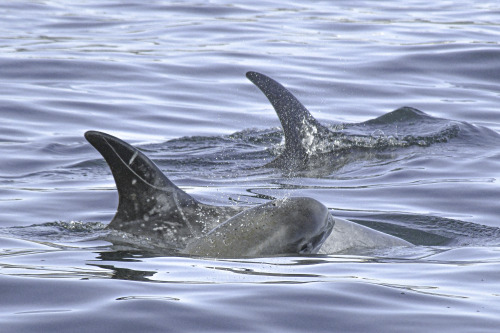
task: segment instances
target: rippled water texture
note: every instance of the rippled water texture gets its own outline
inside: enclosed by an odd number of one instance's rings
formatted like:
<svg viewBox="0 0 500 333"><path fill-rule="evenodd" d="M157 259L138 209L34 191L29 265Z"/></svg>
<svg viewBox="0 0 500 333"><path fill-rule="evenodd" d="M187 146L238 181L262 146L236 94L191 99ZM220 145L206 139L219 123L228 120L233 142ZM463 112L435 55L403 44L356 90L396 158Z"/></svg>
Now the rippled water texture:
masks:
<svg viewBox="0 0 500 333"><path fill-rule="evenodd" d="M270 331L496 332L500 324L499 183L500 153L498 100L500 88L499 5L494 1L404 1L380 2L366 1L252 2L86 1L5 1L0 4L0 300L0 332L49 331L53 332L222 331ZM108 166L82 135L88 130L105 131L141 148L177 185L203 203L222 205L253 205L292 195L312 197L326 205L334 215L410 240L416 247L364 253L219 260L170 255L135 244L112 244L105 240L105 227L115 213L118 197ZM247 71L263 72L287 87L321 123L348 138L335 146L334 157L292 177L279 169L263 167L277 156L284 146L279 120L265 96L244 76ZM403 106L417 108L429 117L405 116L404 122L388 117L369 122Z"/></svg>

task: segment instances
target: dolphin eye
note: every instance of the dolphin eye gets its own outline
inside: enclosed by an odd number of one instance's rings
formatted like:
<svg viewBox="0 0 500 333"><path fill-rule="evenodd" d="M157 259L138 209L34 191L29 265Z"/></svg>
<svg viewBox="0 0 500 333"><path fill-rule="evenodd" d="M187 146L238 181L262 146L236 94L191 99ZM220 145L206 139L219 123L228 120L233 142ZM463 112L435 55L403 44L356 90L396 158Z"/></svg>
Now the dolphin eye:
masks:
<svg viewBox="0 0 500 333"><path fill-rule="evenodd" d="M309 242L302 244L302 245L299 249L298 253L301 254L306 254L311 252L313 248L312 243L310 242Z"/></svg>

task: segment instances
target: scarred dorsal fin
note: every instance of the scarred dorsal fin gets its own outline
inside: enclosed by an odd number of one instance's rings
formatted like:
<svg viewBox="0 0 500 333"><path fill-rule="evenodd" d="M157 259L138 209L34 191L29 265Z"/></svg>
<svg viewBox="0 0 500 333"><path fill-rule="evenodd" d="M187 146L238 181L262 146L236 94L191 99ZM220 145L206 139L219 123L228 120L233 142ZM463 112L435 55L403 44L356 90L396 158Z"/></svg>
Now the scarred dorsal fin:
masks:
<svg viewBox="0 0 500 333"><path fill-rule="evenodd" d="M181 223L189 234L198 234L201 228L185 217L183 211L186 207L191 211L199 206L198 201L180 189L167 178L155 164L140 151L123 141L106 133L94 131L85 132L85 137L102 155L111 169L117 188L119 196L119 203L117 211L109 226L113 229L125 231L135 234L147 235L159 231L164 231L165 226Z"/></svg>

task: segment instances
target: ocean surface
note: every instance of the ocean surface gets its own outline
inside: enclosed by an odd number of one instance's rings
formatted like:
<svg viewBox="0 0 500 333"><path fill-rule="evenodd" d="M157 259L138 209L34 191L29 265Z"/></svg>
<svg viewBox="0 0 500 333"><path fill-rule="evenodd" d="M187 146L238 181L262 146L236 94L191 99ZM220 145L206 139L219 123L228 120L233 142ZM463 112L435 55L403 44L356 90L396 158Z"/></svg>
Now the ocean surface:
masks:
<svg viewBox="0 0 500 333"><path fill-rule="evenodd" d="M500 4L496 1L288 1L125 1L13 0L0 3L0 307L0 332L247 332L497 332L500 324ZM309 196L325 204L333 215L406 239L416 247L357 253L237 259L210 259L171 255L134 246L116 246L103 237L119 200L111 172L101 156L82 136L88 129L110 133L138 147L157 164L174 183L201 202L216 205L254 205L289 196ZM341 157L292 176L279 169L265 167L283 148L283 135L277 115L263 94L244 76L247 71L262 72L286 86L319 121L349 138L360 138L366 146L362 154L349 154L350 146L342 146ZM405 105L426 113L420 118L406 112L397 119L382 116Z"/></svg>

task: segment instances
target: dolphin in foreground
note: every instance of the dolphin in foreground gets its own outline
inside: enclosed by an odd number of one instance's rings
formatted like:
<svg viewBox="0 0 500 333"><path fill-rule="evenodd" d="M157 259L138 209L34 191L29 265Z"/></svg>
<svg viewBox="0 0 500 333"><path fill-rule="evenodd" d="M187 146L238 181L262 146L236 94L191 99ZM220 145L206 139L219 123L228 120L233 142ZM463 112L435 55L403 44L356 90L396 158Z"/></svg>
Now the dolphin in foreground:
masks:
<svg viewBox="0 0 500 333"><path fill-rule="evenodd" d="M150 159L137 149L117 138L101 132L91 131L85 133L86 139L103 155L113 174L119 195L118 210L107 228L126 232L133 235L149 237L158 244L165 244L169 247L184 248L179 252L187 254L210 257L248 257L273 255L317 253L320 247L332 230L334 222L326 207L314 199L301 197L276 200L252 208L231 206L214 206L201 203L173 184Z"/></svg>
<svg viewBox="0 0 500 333"><path fill-rule="evenodd" d="M109 165L117 187L119 198L117 211L108 228L139 236L147 237L160 246L179 248L181 253L206 257L236 258L294 254L334 253L397 246L410 246L411 244L399 238L332 216L324 205L312 198L295 197L271 201L251 208L238 206L218 206L203 204L179 188L168 179L150 159L136 148L117 138L105 133L94 131L85 132L85 137L101 154Z"/></svg>

